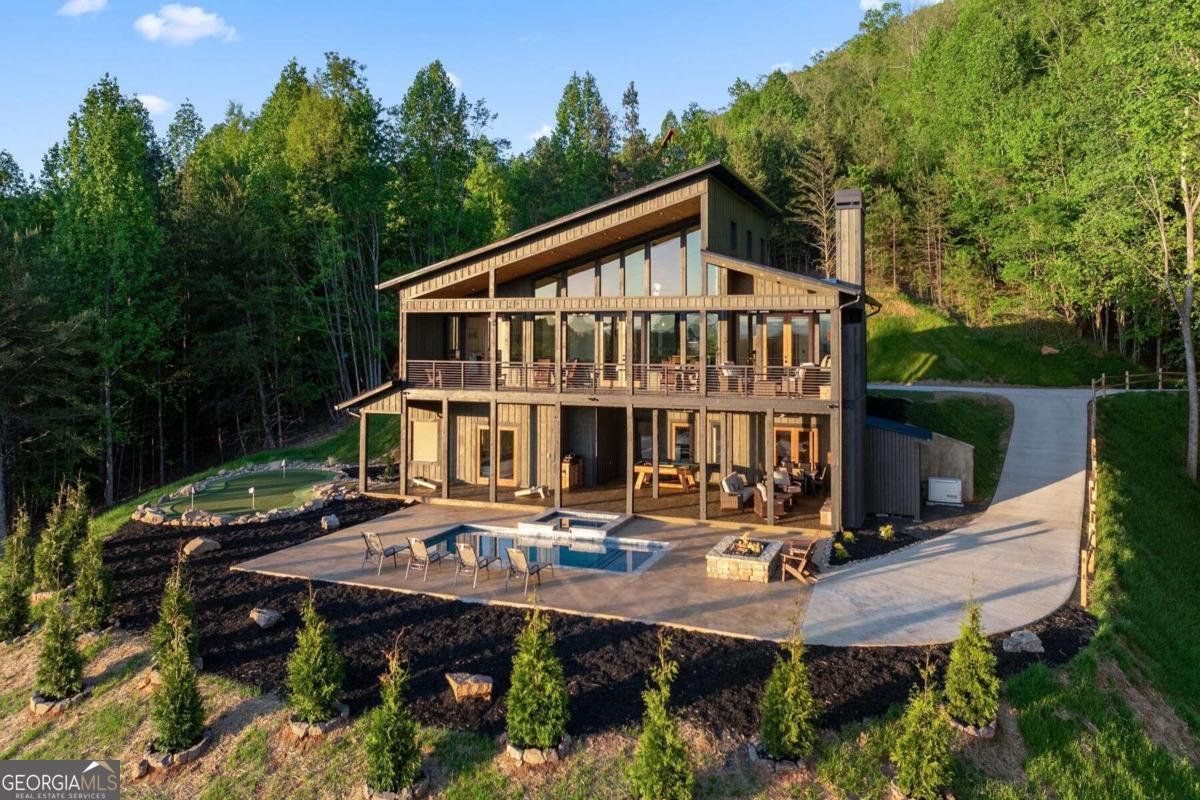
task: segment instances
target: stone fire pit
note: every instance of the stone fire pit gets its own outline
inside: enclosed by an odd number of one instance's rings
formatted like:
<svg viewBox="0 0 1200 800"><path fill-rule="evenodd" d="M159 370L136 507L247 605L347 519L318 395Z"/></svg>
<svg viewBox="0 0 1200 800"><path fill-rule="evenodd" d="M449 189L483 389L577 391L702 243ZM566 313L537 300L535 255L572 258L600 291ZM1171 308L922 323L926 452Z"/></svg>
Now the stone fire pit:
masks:
<svg viewBox="0 0 1200 800"><path fill-rule="evenodd" d="M749 540L763 545L761 552L756 555L748 554L734 554L730 552L741 537L732 535L723 538L706 554L706 573L708 577L749 582L768 583L777 569L780 554L783 546L782 542L759 539Z"/></svg>

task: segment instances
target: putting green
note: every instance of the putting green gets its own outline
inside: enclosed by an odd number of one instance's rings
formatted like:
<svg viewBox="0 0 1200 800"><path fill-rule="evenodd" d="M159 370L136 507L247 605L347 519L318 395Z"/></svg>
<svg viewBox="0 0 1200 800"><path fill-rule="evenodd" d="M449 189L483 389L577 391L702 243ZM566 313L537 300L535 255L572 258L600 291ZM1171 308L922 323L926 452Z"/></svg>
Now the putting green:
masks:
<svg viewBox="0 0 1200 800"><path fill-rule="evenodd" d="M195 508L215 514L237 514L250 513L254 510L265 511L275 508L287 508L300 505L313 496L313 485L329 481L334 477L334 473L312 470L290 470L285 471L266 471L240 475L224 481L215 481L202 491L195 495ZM170 514L181 514L191 508L191 497L184 496L164 508ZM255 497L252 510L251 498L248 489L255 487Z"/></svg>

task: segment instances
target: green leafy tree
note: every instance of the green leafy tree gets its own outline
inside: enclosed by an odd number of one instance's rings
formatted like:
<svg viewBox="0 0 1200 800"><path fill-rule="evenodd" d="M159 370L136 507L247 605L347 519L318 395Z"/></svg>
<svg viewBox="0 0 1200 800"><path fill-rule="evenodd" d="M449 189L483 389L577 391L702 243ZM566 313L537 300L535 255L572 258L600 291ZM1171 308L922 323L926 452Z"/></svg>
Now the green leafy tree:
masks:
<svg viewBox="0 0 1200 800"><path fill-rule="evenodd" d="M567 692L562 665L553 651L554 638L549 629L549 618L539 609L535 608L527 617L526 625L517 636L510 688L506 703L506 726L509 740L518 747L550 748L558 745L562 738L569 718Z"/></svg>
<svg viewBox="0 0 1200 800"><path fill-rule="evenodd" d="M14 565L7 560L0 562L0 640L12 639L24 634L28 627L30 615L30 603L29 586L20 579L15 573Z"/></svg>
<svg viewBox="0 0 1200 800"><path fill-rule="evenodd" d="M803 661L803 641L795 631L785 646L785 654L778 656L766 684L761 704L761 725L762 739L768 754L774 759L801 760L810 753L816 738L815 722L816 708L809 689L807 671Z"/></svg>
<svg viewBox="0 0 1200 800"><path fill-rule="evenodd" d="M914 800L940 800L943 791L951 782L953 761L950 749L953 733L946 711L939 702L939 698L932 681L932 668L927 664L922 673L923 685L913 688L899 724L899 731L891 753L891 759L896 768L895 781L898 788L906 795Z"/></svg>
<svg viewBox="0 0 1200 800"><path fill-rule="evenodd" d="M965 724L981 726L995 723L999 702L1000 683L996 673L996 657L982 630L981 610L978 604L971 604L967 610L967 618L960 627L960 635L952 649L945 677L945 696L948 713L955 719Z"/></svg>
<svg viewBox="0 0 1200 800"><path fill-rule="evenodd" d="M74 615L77 625L84 630L99 630L108 626L111 622L115 593L115 588L110 574L103 564L102 553L102 541L96 536L89 533L76 558L77 574L73 596Z"/></svg>
<svg viewBox="0 0 1200 800"><path fill-rule="evenodd" d="M35 584L41 591L55 591L65 588L73 581L75 573L75 554L87 535L87 501L82 485L63 487L56 503L47 517L46 524L36 547L34 557Z"/></svg>
<svg viewBox="0 0 1200 800"><path fill-rule="evenodd" d="M630 771L630 779L635 796L641 800L687 800L693 796L694 776L686 744L678 729L678 724L669 707L671 686L678 673L678 664L668 657L670 641L664 636L660 642L659 663L652 671L650 684L643 693L645 707L642 727Z"/></svg>
<svg viewBox="0 0 1200 800"><path fill-rule="evenodd" d="M34 585L34 554L35 544L32 532L31 517L23 506L18 508L13 518L11 532L2 540L3 550L3 563L11 580L26 592Z"/></svg>
<svg viewBox="0 0 1200 800"><path fill-rule="evenodd" d="M194 662L198 654L198 632L195 607L186 573L186 559L181 551L175 565L165 582L159 609L159 617L150 633L151 651L155 664L159 663L177 636L182 638L190 659Z"/></svg>
<svg viewBox="0 0 1200 800"><path fill-rule="evenodd" d="M297 645L288 658L287 673L288 703L297 719L310 723L325 722L335 717L341 693L344 670L343 660L337 651L332 630L327 622L316 610L314 594L310 593L302 609L302 626L297 636Z"/></svg>
<svg viewBox="0 0 1200 800"><path fill-rule="evenodd" d="M48 700L60 700L76 695L83 690L83 658L76 644L76 632L61 600L57 597L50 600L42 631L41 649L38 658L35 684L37 693Z"/></svg>
<svg viewBox="0 0 1200 800"><path fill-rule="evenodd" d="M156 752L177 753L197 743L203 735L205 714L197 677L183 632L178 629L159 657L158 668L161 679L151 698L151 717L154 734L151 745Z"/></svg>
<svg viewBox="0 0 1200 800"><path fill-rule="evenodd" d="M407 705L409 674L403 662L397 643L387 655L387 670L380 678L380 706L373 710L367 720L364 745L367 761L367 785L374 790L397 793L415 783L421 775L421 755L418 726Z"/></svg>

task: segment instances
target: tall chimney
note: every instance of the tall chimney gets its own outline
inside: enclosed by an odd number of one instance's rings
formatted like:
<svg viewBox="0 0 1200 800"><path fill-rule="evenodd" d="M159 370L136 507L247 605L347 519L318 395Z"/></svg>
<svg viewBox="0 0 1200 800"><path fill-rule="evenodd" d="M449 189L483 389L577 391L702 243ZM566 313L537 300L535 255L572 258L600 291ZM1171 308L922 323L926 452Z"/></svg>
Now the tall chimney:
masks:
<svg viewBox="0 0 1200 800"><path fill-rule="evenodd" d="M841 281L861 287L865 289L865 238L863 196L859 189L840 189L835 192L834 201L836 212L836 277Z"/></svg>

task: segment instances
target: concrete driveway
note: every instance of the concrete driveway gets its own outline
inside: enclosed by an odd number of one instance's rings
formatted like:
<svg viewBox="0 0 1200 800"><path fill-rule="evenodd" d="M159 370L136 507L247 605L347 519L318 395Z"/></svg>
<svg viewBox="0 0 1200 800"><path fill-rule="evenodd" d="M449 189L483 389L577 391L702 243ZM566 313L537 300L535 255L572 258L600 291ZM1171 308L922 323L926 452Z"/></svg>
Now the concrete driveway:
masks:
<svg viewBox="0 0 1200 800"><path fill-rule="evenodd" d="M970 524L941 536L877 558L828 570L813 588L803 628L806 642L829 645L916 645L956 639L964 605L972 596L981 603L986 631L996 632L1019 628L1051 614L1071 597L1077 580L1080 535L1086 488L1086 412L1091 390L1023 388L889 385L874 387L900 390L985 393L1006 397L1015 408L1010 443L995 496L987 509Z"/></svg>

